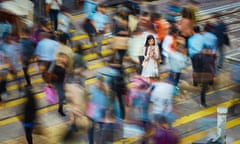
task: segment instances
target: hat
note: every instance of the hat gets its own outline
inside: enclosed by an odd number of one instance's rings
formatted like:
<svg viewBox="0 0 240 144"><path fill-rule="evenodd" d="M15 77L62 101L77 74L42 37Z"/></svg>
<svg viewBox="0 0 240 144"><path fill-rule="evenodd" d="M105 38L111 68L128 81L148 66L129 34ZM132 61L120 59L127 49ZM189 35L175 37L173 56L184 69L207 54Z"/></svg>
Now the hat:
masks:
<svg viewBox="0 0 240 144"><path fill-rule="evenodd" d="M118 6L118 7L117 11L120 12L128 12L128 13L132 11L128 8L123 6Z"/></svg>

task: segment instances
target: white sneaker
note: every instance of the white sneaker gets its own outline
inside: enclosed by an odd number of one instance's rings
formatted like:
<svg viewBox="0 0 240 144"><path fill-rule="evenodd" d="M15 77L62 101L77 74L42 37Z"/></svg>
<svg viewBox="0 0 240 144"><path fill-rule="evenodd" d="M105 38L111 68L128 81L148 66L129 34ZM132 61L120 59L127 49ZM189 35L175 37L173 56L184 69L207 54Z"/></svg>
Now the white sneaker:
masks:
<svg viewBox="0 0 240 144"><path fill-rule="evenodd" d="M8 96L7 92L5 92L0 95L3 97L7 97Z"/></svg>

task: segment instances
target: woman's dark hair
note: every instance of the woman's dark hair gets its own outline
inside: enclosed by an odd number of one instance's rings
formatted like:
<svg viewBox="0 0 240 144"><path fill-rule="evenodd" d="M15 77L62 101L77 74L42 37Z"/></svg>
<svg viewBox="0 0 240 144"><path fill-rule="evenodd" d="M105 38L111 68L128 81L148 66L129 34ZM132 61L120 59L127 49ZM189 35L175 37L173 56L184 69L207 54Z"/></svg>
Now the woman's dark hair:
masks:
<svg viewBox="0 0 240 144"><path fill-rule="evenodd" d="M145 53L146 56L149 45L148 42L151 38L152 39L154 40L153 46L154 44L155 46L155 39L153 35L148 35L146 39L145 46L146 49L144 53Z"/></svg>
<svg viewBox="0 0 240 144"><path fill-rule="evenodd" d="M194 20L195 18L195 16L193 10L189 8L185 7L182 9L182 10L181 14L183 18L188 18L186 19Z"/></svg>

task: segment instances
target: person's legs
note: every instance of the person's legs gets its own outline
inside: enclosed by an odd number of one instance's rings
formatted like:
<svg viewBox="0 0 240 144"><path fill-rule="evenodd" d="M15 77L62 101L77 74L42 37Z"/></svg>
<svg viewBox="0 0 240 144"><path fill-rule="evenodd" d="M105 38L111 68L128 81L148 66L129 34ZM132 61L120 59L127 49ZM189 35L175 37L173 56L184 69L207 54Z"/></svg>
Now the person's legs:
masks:
<svg viewBox="0 0 240 144"><path fill-rule="evenodd" d="M54 85L57 91L59 102L58 112L63 116L66 116L64 112L63 113L63 108L64 102L66 98L65 99L65 94L63 86L63 83L54 83Z"/></svg>
<svg viewBox="0 0 240 144"><path fill-rule="evenodd" d="M206 95L208 84L207 83L203 83L202 85L201 94L200 93L201 97L200 98L201 106L206 107L207 107L206 102Z"/></svg>
<svg viewBox="0 0 240 144"><path fill-rule="evenodd" d="M33 144L32 139L32 128L26 127L24 127L25 131L25 134L28 144Z"/></svg>
<svg viewBox="0 0 240 144"><path fill-rule="evenodd" d="M91 126L88 131L88 136L89 144L94 144L94 133L95 123L92 119L91 122Z"/></svg>
<svg viewBox="0 0 240 144"><path fill-rule="evenodd" d="M25 86L31 86L31 82L30 77L28 73L29 62L24 62L23 69L24 75L27 85Z"/></svg>
<svg viewBox="0 0 240 144"><path fill-rule="evenodd" d="M54 31L55 30L56 32L57 29L58 21L57 17L59 12L60 11L56 10L51 9L49 13L50 19L52 23Z"/></svg>
<svg viewBox="0 0 240 144"><path fill-rule="evenodd" d="M119 64L121 64L122 66L124 55L126 54L126 50L118 50L117 53L118 51L119 59Z"/></svg>
<svg viewBox="0 0 240 144"><path fill-rule="evenodd" d="M218 65L217 66L218 68L222 68L224 61L224 46L219 46L218 48L219 54Z"/></svg>
<svg viewBox="0 0 240 144"><path fill-rule="evenodd" d="M97 34L96 37L97 46L96 49L97 53L101 55L101 54L102 48L101 50L102 46L102 39L103 41L104 35L102 34Z"/></svg>

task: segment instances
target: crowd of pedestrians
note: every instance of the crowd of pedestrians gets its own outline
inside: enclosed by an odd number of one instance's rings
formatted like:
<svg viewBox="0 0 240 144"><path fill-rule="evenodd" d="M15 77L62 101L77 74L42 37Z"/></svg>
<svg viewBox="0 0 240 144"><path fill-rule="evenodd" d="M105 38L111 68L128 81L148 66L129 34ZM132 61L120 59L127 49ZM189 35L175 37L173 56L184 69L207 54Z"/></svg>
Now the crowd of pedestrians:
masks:
<svg viewBox="0 0 240 144"><path fill-rule="evenodd" d="M105 33L110 32L124 45L115 44L112 50L116 52L113 56L107 63L106 69L101 71L96 74L96 83L88 87L84 86L83 78L82 72L87 69L86 64L82 59L82 55L81 50L74 52L69 45L70 40L69 29L71 22L71 17L62 5L62 0L46 0L49 7L49 14L54 28L49 29L45 20L41 20L36 28L27 28L20 34L20 38L16 37L9 32L3 32L0 45L0 85L1 83L0 92L1 96L6 98L8 93L6 88L7 82L6 76L9 71L18 82L18 86L19 96L23 96L22 78L18 76L18 72L23 70L27 90L25 94L29 100L26 106L26 115L24 123L28 144L32 143L31 131L34 125L33 118L28 118L28 112L35 118L35 111L28 111L30 107L35 108L36 106L31 92L29 91L33 86L28 70L31 64L31 59L35 58L43 78L46 86L56 90L58 98L58 111L61 116L68 116L64 107L65 102L69 105L69 111L71 115L71 127L64 140L68 140L70 134L78 130L77 119L82 116L86 116L91 123L88 132L89 144L94 144L94 135L97 124L101 130L107 124L117 124L130 123L143 128L146 133L153 130L153 135L149 137L143 137L141 143L145 144L148 143L154 144L161 143L179 143L179 137L171 125L177 117L173 103L173 97L179 93L179 81L181 78L182 70L191 64L193 69L193 86L201 85L201 90L200 107L207 107L207 102L205 97L208 86L214 84L214 78L218 69L223 68L224 50L224 45L229 44L226 34L227 30L227 26L221 21L220 16L216 16L217 20L216 23L208 22L201 26L197 22L196 14L198 9L196 7L197 3L191 0L188 6L182 8L178 0L171 0L167 8L167 13L159 13L159 11L146 11L138 13L135 10L123 5L119 6L113 15L107 15L105 5L94 1L89 5L85 5L84 11L87 15L82 27L89 36L89 40L92 44L91 53L97 53L99 58L103 58L102 53L102 42ZM129 79L124 72L124 63L126 54L130 57L131 61L135 66L137 74ZM170 73L166 79L160 80L160 68L167 67ZM127 88L126 83L128 79L131 84L132 88Z"/></svg>

